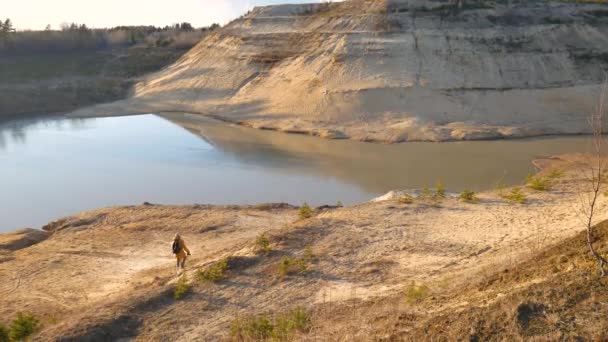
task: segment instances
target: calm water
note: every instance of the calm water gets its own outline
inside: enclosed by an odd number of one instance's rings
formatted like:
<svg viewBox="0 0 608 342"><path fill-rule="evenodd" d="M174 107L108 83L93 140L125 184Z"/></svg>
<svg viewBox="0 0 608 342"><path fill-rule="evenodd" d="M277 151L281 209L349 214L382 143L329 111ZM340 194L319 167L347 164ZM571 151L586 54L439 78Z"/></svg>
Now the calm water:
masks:
<svg viewBox="0 0 608 342"><path fill-rule="evenodd" d="M61 118L10 122L0 125L0 232L22 227L37 227L62 216L100 207L148 202L170 204L213 203L217 204L275 202L333 204L339 200L346 204L364 201L393 189L418 188L441 180L449 190L457 191L467 188L479 190L490 187L500 179L507 183L518 183L533 169L530 162L534 157L584 150L589 139L582 137L566 137L505 141L438 143L410 143L395 145L372 144L343 140L328 140L305 136L258 130L209 121L193 115L174 114L162 117L151 115L89 119L69 119Z"/></svg>

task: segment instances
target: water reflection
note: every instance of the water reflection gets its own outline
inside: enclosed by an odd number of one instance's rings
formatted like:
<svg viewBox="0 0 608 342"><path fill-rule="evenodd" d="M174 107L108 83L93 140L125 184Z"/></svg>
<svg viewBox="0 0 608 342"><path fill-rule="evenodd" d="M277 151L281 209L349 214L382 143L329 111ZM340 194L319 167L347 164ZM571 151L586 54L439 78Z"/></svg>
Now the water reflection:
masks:
<svg viewBox="0 0 608 342"><path fill-rule="evenodd" d="M59 131L67 130L80 130L86 128L95 122L94 118L87 119L79 118L66 118L62 116L51 116L53 117L30 118L26 119L14 120L4 122L0 122L0 151L5 150L10 143L23 145L27 143L27 137L28 133L43 128L52 128Z"/></svg>
<svg viewBox="0 0 608 342"><path fill-rule="evenodd" d="M585 150L587 138L581 137L556 138L509 141L446 143L408 143L396 145L371 144L345 140L329 140L306 136L258 130L211 121L200 116L173 114L161 117L149 115L92 119L74 119L54 118L14 121L0 125L0 231L30 226L36 227L58 217L100 207L148 202L181 204L198 203L228 204L234 203L286 202L297 204L307 201L312 205L331 204L339 200L346 204L364 201L394 188L418 188L440 180L451 190L488 188L501 176L506 183L520 182L532 168L530 162L534 157Z"/></svg>
<svg viewBox="0 0 608 342"><path fill-rule="evenodd" d="M587 147L587 137L555 137L515 140L477 141L442 143L408 143L391 145L366 143L347 140L329 140L306 136L259 130L213 122L197 115L171 114L163 117L210 141L215 147L245 162L261 165L294 173L307 173L325 177L329 176L350 183L371 193L381 193L398 188L420 188L426 185L431 186L440 181L447 185L448 189L458 192L466 188L474 190L488 189L499 181L509 184L521 182L527 174L534 171L531 162L534 158L562 153L584 151Z"/></svg>

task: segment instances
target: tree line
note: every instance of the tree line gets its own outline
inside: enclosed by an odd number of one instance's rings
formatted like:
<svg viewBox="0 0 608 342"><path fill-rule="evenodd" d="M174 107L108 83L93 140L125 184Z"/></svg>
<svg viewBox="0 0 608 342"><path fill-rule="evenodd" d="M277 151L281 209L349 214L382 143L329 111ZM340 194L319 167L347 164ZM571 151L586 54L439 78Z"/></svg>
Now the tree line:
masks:
<svg viewBox="0 0 608 342"><path fill-rule="evenodd" d="M220 27L220 25L215 23L207 27L196 28L187 22L178 23L161 27L151 25L147 26L120 26L98 29L89 27L85 24L73 23L62 23L58 30L53 30L49 24L43 31L16 31L11 20L7 19L0 22L0 52L18 54L40 52L59 52L102 49L138 45L149 47L162 47L183 49L192 47L204 36Z"/></svg>

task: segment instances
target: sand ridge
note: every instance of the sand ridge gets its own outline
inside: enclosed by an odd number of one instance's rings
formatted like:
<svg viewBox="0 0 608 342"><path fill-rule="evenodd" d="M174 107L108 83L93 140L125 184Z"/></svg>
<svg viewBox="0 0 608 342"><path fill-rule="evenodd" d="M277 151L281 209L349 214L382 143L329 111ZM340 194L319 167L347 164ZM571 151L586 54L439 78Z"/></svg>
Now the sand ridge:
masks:
<svg viewBox="0 0 608 342"><path fill-rule="evenodd" d="M257 128L325 137L385 142L462 140L523 137L551 134L577 134L589 131L585 119L591 109L605 70L608 39L606 20L601 14L604 6L596 4L529 3L511 7L498 3L489 8L468 9L455 16L449 16L438 1L384 1L352 0L330 4L269 6L257 8L207 37L174 64L146 78L134 87L133 96L127 100L81 109L70 116L98 116L175 111L196 113Z"/></svg>

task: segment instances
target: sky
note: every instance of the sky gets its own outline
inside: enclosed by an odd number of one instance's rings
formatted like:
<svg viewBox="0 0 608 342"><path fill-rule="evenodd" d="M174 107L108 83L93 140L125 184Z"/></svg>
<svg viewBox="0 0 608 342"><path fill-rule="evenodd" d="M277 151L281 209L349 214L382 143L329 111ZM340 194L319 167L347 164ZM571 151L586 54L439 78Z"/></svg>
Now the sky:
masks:
<svg viewBox="0 0 608 342"><path fill-rule="evenodd" d="M48 23L55 29L59 28L61 23L83 23L90 27L100 28L124 25L148 25L163 26L181 22L189 22L196 27L207 26L215 22L223 24L239 16L255 6L285 3L301 3L320 2L320 0L186 0L54 0L18 0L14 1L2 0L3 4L0 8L0 18L10 18L17 30L34 29L32 30L44 29Z"/></svg>

